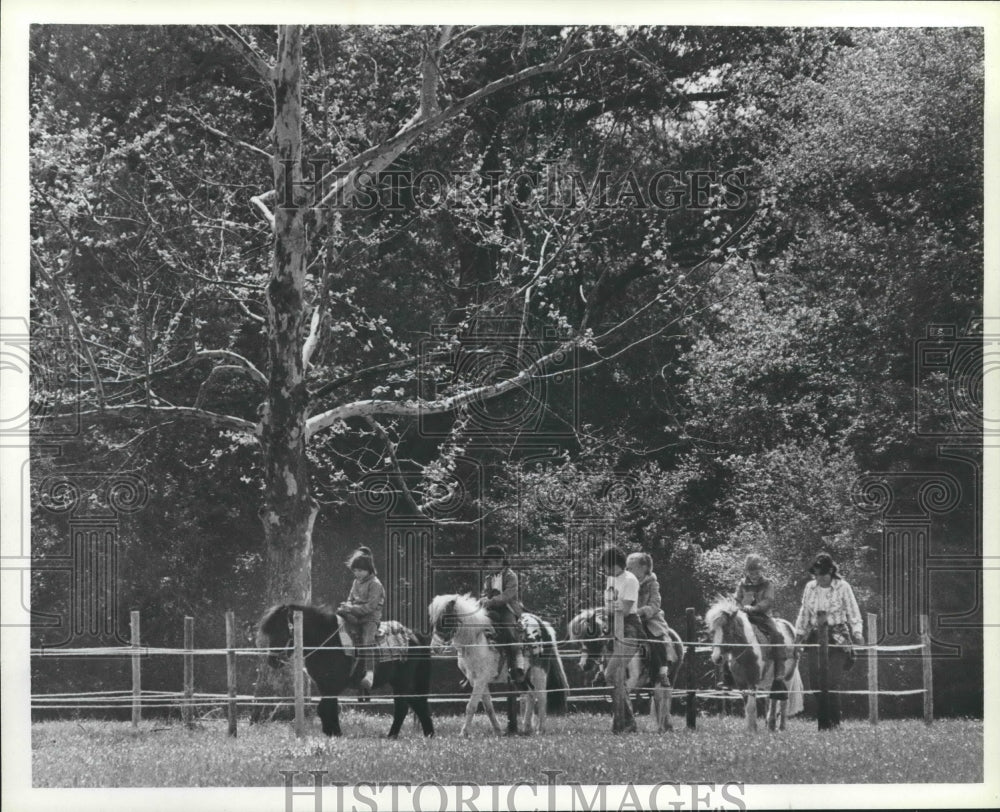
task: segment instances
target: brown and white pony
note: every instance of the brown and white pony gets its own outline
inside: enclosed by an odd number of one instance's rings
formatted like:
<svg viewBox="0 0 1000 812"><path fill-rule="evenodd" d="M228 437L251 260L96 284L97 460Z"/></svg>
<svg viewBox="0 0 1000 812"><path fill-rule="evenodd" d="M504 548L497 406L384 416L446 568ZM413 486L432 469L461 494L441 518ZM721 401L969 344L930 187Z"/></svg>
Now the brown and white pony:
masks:
<svg viewBox="0 0 1000 812"><path fill-rule="evenodd" d="M492 621L478 600L470 595L448 594L435 596L428 610L436 644L444 643L454 647L458 656L458 666L470 684L472 689L461 734L468 736L472 719L481 701L494 730L500 734L501 728L493 708L489 684L507 681L507 656L491 639ZM543 733L547 712L564 709L568 682L557 648L555 631L547 622L529 613L523 613L521 619L525 639L520 660L532 689L523 693L520 729L522 733ZM508 697L508 733L518 733L518 723L513 692Z"/></svg>
<svg viewBox="0 0 1000 812"><path fill-rule="evenodd" d="M783 678L789 687L786 695L771 696L770 688L774 679L774 661L766 654L769 641L763 631L754 627L740 605L731 596L718 599L706 614L705 619L712 645L711 660L717 665L726 657L737 688L744 693L747 730L757 729L757 691L766 692L768 701L766 716L769 730L786 730L786 717L800 712L803 708L802 682L798 668L798 656L794 648L794 629L788 621L779 618L773 620L781 632L790 655L785 659Z"/></svg>
<svg viewBox="0 0 1000 812"><path fill-rule="evenodd" d="M607 659L611 654L611 632L603 608L592 608L580 612L568 624L569 641L580 643L582 649L579 664L585 674L594 673L593 684L601 683ZM662 679L658 673L652 681L651 689L653 696L651 715L655 717L657 731L661 732L672 729L670 713L673 685L684 657L684 649L679 635L671 628L667 645L667 677ZM630 694L651 683L647 666L648 658L643 654L646 647L643 642L626 641L627 652L632 654L626 666L626 689ZM660 641L649 640L646 644Z"/></svg>

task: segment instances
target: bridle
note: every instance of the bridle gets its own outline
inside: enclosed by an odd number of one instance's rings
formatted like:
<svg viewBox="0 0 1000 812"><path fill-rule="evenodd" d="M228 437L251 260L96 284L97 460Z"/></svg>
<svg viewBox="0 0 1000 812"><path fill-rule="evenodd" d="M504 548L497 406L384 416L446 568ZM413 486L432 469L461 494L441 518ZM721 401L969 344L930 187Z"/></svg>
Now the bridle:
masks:
<svg viewBox="0 0 1000 812"><path fill-rule="evenodd" d="M730 652L733 662L737 662L748 653L752 653L752 649L748 646L741 646L739 653L734 655ZM736 618L736 614L734 611L732 614L728 613L726 615L729 620L727 622L723 627L723 639L722 643L724 646L726 642L725 634L726 626L734 622ZM753 642L749 640L743 641L748 644ZM729 642L733 642L731 639Z"/></svg>
<svg viewBox="0 0 1000 812"><path fill-rule="evenodd" d="M294 626L293 615L286 612L286 619L288 635L285 645L282 650L282 654L278 658L281 667L288 661L294 648ZM304 653L303 660L307 659L318 651L326 648L326 644L337 635L343 626L343 622L339 622L332 632L321 642L319 646L309 646L309 653Z"/></svg>

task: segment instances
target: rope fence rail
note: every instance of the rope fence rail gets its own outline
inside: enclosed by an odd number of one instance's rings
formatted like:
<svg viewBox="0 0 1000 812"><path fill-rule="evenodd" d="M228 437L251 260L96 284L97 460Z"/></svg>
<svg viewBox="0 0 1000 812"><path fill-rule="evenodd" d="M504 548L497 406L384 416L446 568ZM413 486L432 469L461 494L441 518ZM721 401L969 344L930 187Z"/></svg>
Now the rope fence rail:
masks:
<svg viewBox="0 0 1000 812"><path fill-rule="evenodd" d="M193 618L185 618L185 648L141 645L139 634L139 612L131 612L132 645L82 648L42 647L29 649L33 657L124 657L132 660L132 689L31 694L31 707L38 710L115 710L132 708L132 727L138 726L142 709L180 708L184 723L191 727L194 709L226 705L230 736L236 736L236 708L294 701L297 736L304 735L304 707L320 701L308 695L309 678L303 666L305 653L322 649L302 645L300 612L296 612L293 645L282 647L235 647L233 612L226 612L227 648L193 648ZM824 686L800 692L822 698L830 694L869 696L869 723L878 724L878 697L924 695L924 721L929 725L933 719L930 634L926 616L921 616L921 643L876 645L877 616L868 614L868 644L851 646L855 652L866 652L869 665L868 689L834 689ZM294 696L260 696L236 693L236 656L259 656L274 653L291 654L301 678L295 680ZM893 690L878 688L878 654L922 650L923 688ZM149 656L184 656L184 687L183 691L143 690L141 684L141 660ZM692 654L712 652L714 646L694 637L693 610L689 610L688 639L679 641L688 653L687 716L689 728L694 726L695 700L730 700L744 697L738 690L698 689L694 686ZM194 656L226 656L227 666L227 693L194 692ZM567 692L567 701L600 701L617 704L622 686L612 685L556 689L537 689L537 693ZM393 703L393 696L369 695L338 697L346 705L380 705ZM433 659L454 660L457 654L447 646L413 644L409 648L430 650ZM581 641L555 641L558 657L571 660L581 651ZM588 638L588 642L637 645L648 643L648 639L614 637ZM428 697L429 702L441 704L468 701L468 693L447 693ZM731 646L770 648L780 644L760 643L726 643ZM794 648L827 648L828 643L795 643ZM512 692L501 691L490 695L494 702L505 700ZM681 671L677 671L674 688L681 689ZM769 691L757 691L757 697L768 697ZM650 693L650 689L640 688L636 694ZM497 645L533 645L529 642ZM358 646L357 651L378 649Z"/></svg>
<svg viewBox="0 0 1000 812"><path fill-rule="evenodd" d="M137 652L142 656L163 655L197 655L219 656L229 654L253 656L275 652L287 652L289 647L211 648L187 650L182 648L145 646L136 648L130 646L81 648L47 647L29 649L30 656L53 657L96 656L113 656L134 657ZM886 652L916 650L924 648L924 643L909 644L877 645L869 644L852 644L852 650ZM430 649L433 654L445 659L454 659L454 654L447 654L448 646L410 644L407 649L414 650ZM692 645L697 653L711 652L713 646L700 641L681 640L679 644L686 647ZM466 644L469 648L478 646L493 647L542 645L534 642ZM785 644L762 643L742 643L730 642L726 647L743 647L776 648ZM578 641L556 641L554 645L559 649L568 649L572 652L577 652L582 644ZM650 642L650 638L623 638L622 642L638 645ZM794 648L819 648L821 643L804 643L793 644ZM616 638L608 637L587 638L588 642L613 642ZM378 646L353 646L358 651L380 651ZM304 651L323 650L324 646L304 646Z"/></svg>

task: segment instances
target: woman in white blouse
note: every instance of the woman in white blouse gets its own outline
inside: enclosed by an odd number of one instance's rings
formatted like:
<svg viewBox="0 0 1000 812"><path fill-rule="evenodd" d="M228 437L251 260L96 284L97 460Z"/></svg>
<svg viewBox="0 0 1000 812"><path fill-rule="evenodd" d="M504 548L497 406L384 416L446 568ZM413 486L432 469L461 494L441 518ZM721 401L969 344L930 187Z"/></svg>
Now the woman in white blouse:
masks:
<svg viewBox="0 0 1000 812"><path fill-rule="evenodd" d="M861 614L851 586L837 574L837 566L829 554L820 552L809 571L816 577L804 589L801 606L796 623L796 643L817 643L817 613L824 610L827 614L827 637L830 644L828 662L828 688L833 692L840 689L843 672L853 664L853 645L863 645ZM841 718L839 694L830 693L826 712L818 712L821 729L839 726ZM810 647L808 659L811 686L815 691L819 684L819 658L818 647Z"/></svg>

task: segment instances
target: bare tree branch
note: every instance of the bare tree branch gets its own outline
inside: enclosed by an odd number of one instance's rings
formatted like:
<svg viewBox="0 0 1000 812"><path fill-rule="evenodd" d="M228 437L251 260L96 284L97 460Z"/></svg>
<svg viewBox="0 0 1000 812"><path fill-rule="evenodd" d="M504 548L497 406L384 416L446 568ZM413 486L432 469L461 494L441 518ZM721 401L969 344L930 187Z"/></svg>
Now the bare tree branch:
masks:
<svg viewBox="0 0 1000 812"><path fill-rule="evenodd" d="M467 95L440 112L428 117L422 117L419 109L395 135L347 160L328 172L317 182L321 189L334 178L340 178L316 205L321 207L336 199L349 199L353 194L359 169L365 169L373 173L379 172L412 144L418 137L456 117L477 102L502 90L537 76L562 70L587 57L614 50L606 48L594 48L583 50L566 58L562 51L556 59L526 69L494 81Z"/></svg>
<svg viewBox="0 0 1000 812"><path fill-rule="evenodd" d="M140 414L155 415L157 419L166 418L172 419L189 418L206 421L212 424L249 433L256 438L260 436L259 426L249 420L200 408L170 405L166 406L138 404L126 404L117 406L106 406L100 410L87 410L71 413L75 416L85 417L98 416Z"/></svg>
<svg viewBox="0 0 1000 812"><path fill-rule="evenodd" d="M98 402L103 409L105 402L105 396L98 369L72 308L69 298L56 278L47 271L41 259L32 247L30 253L36 264L36 269L53 290L60 304L60 308L69 322L81 345L81 351L90 370L97 396Z"/></svg>
<svg viewBox="0 0 1000 812"><path fill-rule="evenodd" d="M273 89L273 69L262 54L255 48L238 32L234 26L223 25L219 26L213 26L214 30L229 42L252 67L268 88Z"/></svg>
<svg viewBox="0 0 1000 812"><path fill-rule="evenodd" d="M322 295L318 299L316 305L313 310L308 335L303 347L303 371L307 371L311 363L312 356L319 342L319 337L323 314L324 309L322 305L323 298Z"/></svg>
<svg viewBox="0 0 1000 812"><path fill-rule="evenodd" d="M307 420L306 429L307 440L317 432L351 417L364 417L379 414L403 416L415 416L448 412L474 401L488 400L518 388L529 381L550 361L563 357L570 350L583 344L585 339L580 336L560 344L557 349L539 358L515 375L498 382L478 387L446 397L433 400L417 399L398 401L370 399L344 404L311 417Z"/></svg>
<svg viewBox="0 0 1000 812"><path fill-rule="evenodd" d="M247 142L241 140L211 125L199 116L194 111L184 107L178 109L191 118L204 129L208 132L222 139L239 146L259 156L264 158L270 162L273 156L265 150Z"/></svg>
<svg viewBox="0 0 1000 812"><path fill-rule="evenodd" d="M273 229L275 225L275 215L269 210L264 201L275 196L273 189L268 192L261 195L254 196L250 198L251 204L259 210L265 219Z"/></svg>

